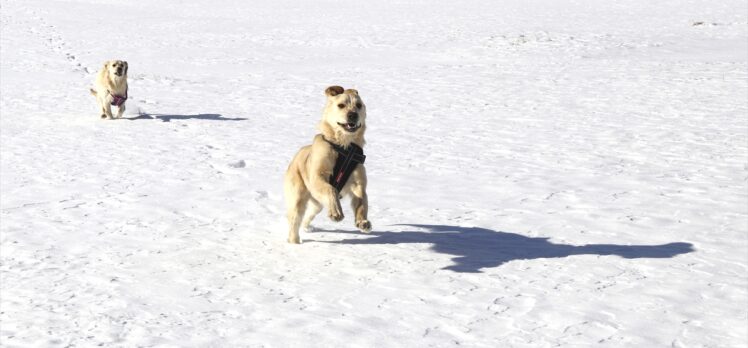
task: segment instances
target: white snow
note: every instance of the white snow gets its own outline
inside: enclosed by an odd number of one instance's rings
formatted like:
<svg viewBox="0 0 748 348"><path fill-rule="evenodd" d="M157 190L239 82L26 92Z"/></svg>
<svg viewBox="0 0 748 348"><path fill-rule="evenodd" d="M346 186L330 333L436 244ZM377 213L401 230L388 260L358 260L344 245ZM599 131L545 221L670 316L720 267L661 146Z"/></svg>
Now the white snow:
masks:
<svg viewBox="0 0 748 348"><path fill-rule="evenodd" d="M131 2L107 0L28 0L0 2L0 345L4 347L534 347L746 347L748 337L748 1L644 1L381 1L363 2L238 0ZM343 223L332 223L321 213L314 232L302 233L303 245L287 245L282 188L283 173L294 152L313 138L324 100L323 88L335 84L358 89L368 107L367 158L372 234L356 233L348 206ZM103 60L128 60L130 91L125 120L101 121L89 89Z"/></svg>

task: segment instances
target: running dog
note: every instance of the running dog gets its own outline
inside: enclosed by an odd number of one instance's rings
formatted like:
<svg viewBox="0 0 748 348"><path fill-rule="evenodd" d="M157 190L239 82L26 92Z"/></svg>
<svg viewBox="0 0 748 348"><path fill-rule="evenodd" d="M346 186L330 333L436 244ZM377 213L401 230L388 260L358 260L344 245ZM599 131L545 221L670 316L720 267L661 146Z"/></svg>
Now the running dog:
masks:
<svg viewBox="0 0 748 348"><path fill-rule="evenodd" d="M340 201L342 197L350 195L355 219L355 226L364 233L370 232L371 224L367 218L368 208L368 200L366 191L367 181L366 173L363 163L365 158L363 154L364 138L366 127L366 108L357 90L332 85L324 91L327 98L319 128L321 133L315 136L312 144L302 147L293 158L285 174L284 189L287 208L288 228L288 243L300 244L299 230L301 226L307 231L313 218L325 207L328 211L328 217L333 221L341 221L344 217Z"/></svg>
<svg viewBox="0 0 748 348"><path fill-rule="evenodd" d="M118 107L117 118L121 118L125 110L125 101L127 100L128 88L127 80L128 64L126 61L118 60L110 60L105 62L103 67L96 76L95 84L94 88L90 89L91 94L95 96L99 105L102 119L113 119L111 107L113 105Z"/></svg>

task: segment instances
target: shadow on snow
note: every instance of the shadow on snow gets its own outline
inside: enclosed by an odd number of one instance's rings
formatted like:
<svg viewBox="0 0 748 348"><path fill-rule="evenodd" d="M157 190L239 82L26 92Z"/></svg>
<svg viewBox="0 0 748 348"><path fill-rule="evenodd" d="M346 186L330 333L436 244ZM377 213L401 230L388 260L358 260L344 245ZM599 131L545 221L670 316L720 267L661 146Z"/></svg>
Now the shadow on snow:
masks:
<svg viewBox="0 0 748 348"><path fill-rule="evenodd" d="M456 256L452 259L456 264L443 268L457 272L479 273L482 268L496 267L514 260L526 260L542 258L560 258L575 255L614 255L629 259L642 258L669 258L694 251L693 244L680 242L657 245L635 245L591 244L578 246L552 243L546 238L527 237L520 234L490 230L484 228L437 225L405 224L400 226L407 226L420 229L425 229L428 231L370 232L371 238L349 239L327 242L343 244L391 244L414 243L431 243L433 251ZM325 231L329 232L360 233L343 231Z"/></svg>
<svg viewBox="0 0 748 348"><path fill-rule="evenodd" d="M160 120L164 122L169 122L172 120L179 120L196 119L203 120L226 121L240 121L247 120L247 118L228 118L224 117L220 114L203 114L185 115L163 114L147 114L143 113L135 117L125 119L132 120L155 119Z"/></svg>

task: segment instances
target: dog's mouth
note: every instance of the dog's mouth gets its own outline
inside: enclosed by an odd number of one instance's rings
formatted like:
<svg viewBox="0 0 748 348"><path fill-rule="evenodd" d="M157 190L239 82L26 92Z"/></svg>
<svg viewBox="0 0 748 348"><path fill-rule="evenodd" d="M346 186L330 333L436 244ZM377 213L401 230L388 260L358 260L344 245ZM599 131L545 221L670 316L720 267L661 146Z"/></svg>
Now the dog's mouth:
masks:
<svg viewBox="0 0 748 348"><path fill-rule="evenodd" d="M361 128L361 124L353 123L349 123L336 123L345 130L349 132L354 132Z"/></svg>
<svg viewBox="0 0 748 348"><path fill-rule="evenodd" d="M122 72L121 71L117 71L113 73L115 74L114 75L121 77L122 76Z"/></svg>

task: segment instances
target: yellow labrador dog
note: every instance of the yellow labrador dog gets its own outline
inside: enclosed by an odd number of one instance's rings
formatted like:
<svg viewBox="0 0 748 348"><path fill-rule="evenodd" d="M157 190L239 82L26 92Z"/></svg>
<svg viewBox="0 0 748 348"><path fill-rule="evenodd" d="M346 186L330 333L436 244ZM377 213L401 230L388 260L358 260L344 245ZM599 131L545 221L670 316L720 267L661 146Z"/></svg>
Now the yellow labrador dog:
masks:
<svg viewBox="0 0 748 348"><path fill-rule="evenodd" d="M288 229L288 243L300 244L299 228L309 229L313 218L324 208L329 209L328 217L334 221L341 221L344 217L339 199L350 194L357 229L367 234L371 229L371 223L367 220L368 204L366 191L367 179L363 163L365 158L363 154L364 134L366 127L366 108L357 91L353 89L345 89L339 86L330 86L325 91L327 100L319 127L321 132L315 136L312 144L302 147L293 158L285 175L284 190L287 207Z"/></svg>
<svg viewBox="0 0 748 348"><path fill-rule="evenodd" d="M113 119L111 107L113 105L118 107L117 118L121 118L125 110L125 102L127 98L128 88L127 80L128 64L126 61L116 60L108 60L104 65L97 75L94 88L90 89L91 94L95 96L99 105L102 119Z"/></svg>

